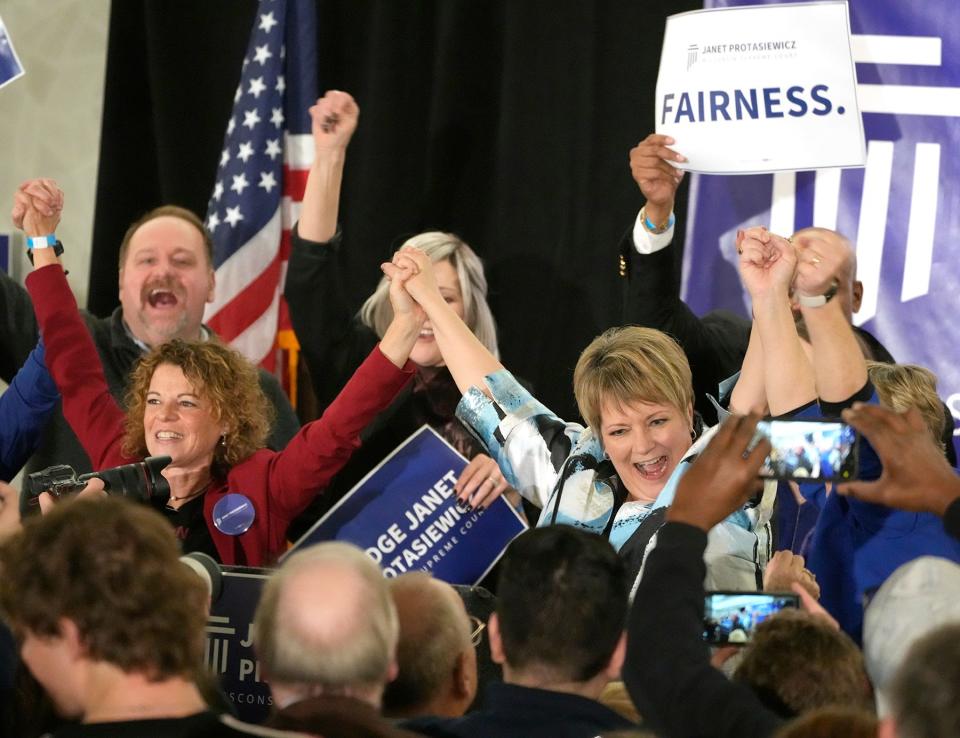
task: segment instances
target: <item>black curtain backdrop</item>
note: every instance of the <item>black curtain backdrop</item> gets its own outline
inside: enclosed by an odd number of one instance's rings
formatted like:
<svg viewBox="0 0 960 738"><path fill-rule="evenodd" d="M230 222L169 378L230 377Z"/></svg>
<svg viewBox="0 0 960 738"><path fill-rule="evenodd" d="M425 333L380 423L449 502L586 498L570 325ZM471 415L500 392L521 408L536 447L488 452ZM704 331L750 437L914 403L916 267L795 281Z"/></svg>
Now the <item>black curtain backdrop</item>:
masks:
<svg viewBox="0 0 960 738"><path fill-rule="evenodd" d="M451 230L465 238L486 261L504 365L534 384L540 398L565 418L577 418L570 382L578 353L600 331L621 322L622 287L617 268L619 239L632 223L642 198L628 170L628 150L653 129L655 85L665 16L703 6L691 0L554 1L538 0L318 0L319 88L351 91L361 108L360 125L349 150L340 214L350 255L348 280L358 305L379 279L378 264L408 235L427 229ZM142 213L162 203L178 203L204 215L256 5L252 0L116 0L112 6L91 276L90 308L102 316L117 305L117 250L126 227Z"/></svg>

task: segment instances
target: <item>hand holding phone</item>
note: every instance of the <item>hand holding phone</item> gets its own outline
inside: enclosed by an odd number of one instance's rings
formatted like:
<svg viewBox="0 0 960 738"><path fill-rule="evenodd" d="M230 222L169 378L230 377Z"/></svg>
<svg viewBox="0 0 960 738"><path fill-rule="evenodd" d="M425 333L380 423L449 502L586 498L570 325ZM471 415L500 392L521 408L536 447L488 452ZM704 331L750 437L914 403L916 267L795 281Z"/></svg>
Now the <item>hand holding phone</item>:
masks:
<svg viewBox="0 0 960 738"><path fill-rule="evenodd" d="M765 438L771 443L772 450L760 470L760 476L764 478L806 481L841 482L857 479L859 435L853 427L840 421L799 419L781 420L761 420L757 425L756 439Z"/></svg>

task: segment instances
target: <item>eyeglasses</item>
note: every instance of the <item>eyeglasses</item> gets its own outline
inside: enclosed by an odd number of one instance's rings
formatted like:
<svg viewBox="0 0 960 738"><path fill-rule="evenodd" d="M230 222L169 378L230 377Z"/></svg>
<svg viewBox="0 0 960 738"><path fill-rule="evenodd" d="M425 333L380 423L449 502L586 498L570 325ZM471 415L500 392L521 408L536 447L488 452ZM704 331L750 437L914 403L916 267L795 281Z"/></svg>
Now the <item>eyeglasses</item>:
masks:
<svg viewBox="0 0 960 738"><path fill-rule="evenodd" d="M473 646L476 647L480 645L482 641L482 633L486 627L486 623L476 616L469 616L469 619L473 627L471 634L471 641Z"/></svg>

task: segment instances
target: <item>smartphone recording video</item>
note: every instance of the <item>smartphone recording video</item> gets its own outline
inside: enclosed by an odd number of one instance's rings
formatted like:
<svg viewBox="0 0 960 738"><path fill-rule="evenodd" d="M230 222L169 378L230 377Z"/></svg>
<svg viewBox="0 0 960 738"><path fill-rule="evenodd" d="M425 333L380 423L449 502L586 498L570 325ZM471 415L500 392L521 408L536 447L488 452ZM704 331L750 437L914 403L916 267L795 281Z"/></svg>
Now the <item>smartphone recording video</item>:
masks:
<svg viewBox="0 0 960 738"><path fill-rule="evenodd" d="M757 625L786 607L799 607L799 599L797 595L785 593L741 592L708 592L705 597L705 609L702 639L708 643L714 645L743 645L750 642L754 630Z"/></svg>
<svg viewBox="0 0 960 738"><path fill-rule="evenodd" d="M757 423L757 437L767 438L771 444L772 449L759 473L764 478L810 481L848 481L856 478L859 439L856 430L841 421L813 420L764 420Z"/></svg>

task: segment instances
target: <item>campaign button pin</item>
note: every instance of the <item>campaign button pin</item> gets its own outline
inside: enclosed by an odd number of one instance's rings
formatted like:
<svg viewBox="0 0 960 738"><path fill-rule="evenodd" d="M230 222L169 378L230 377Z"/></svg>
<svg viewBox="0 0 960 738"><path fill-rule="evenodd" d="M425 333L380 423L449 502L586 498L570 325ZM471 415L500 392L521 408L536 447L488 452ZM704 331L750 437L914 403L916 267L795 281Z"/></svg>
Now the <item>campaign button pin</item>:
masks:
<svg viewBox="0 0 960 738"><path fill-rule="evenodd" d="M253 503L247 496L237 493L230 493L217 502L213 509L213 521L216 528L222 533L229 535L239 535L245 532L251 527L256 515Z"/></svg>

